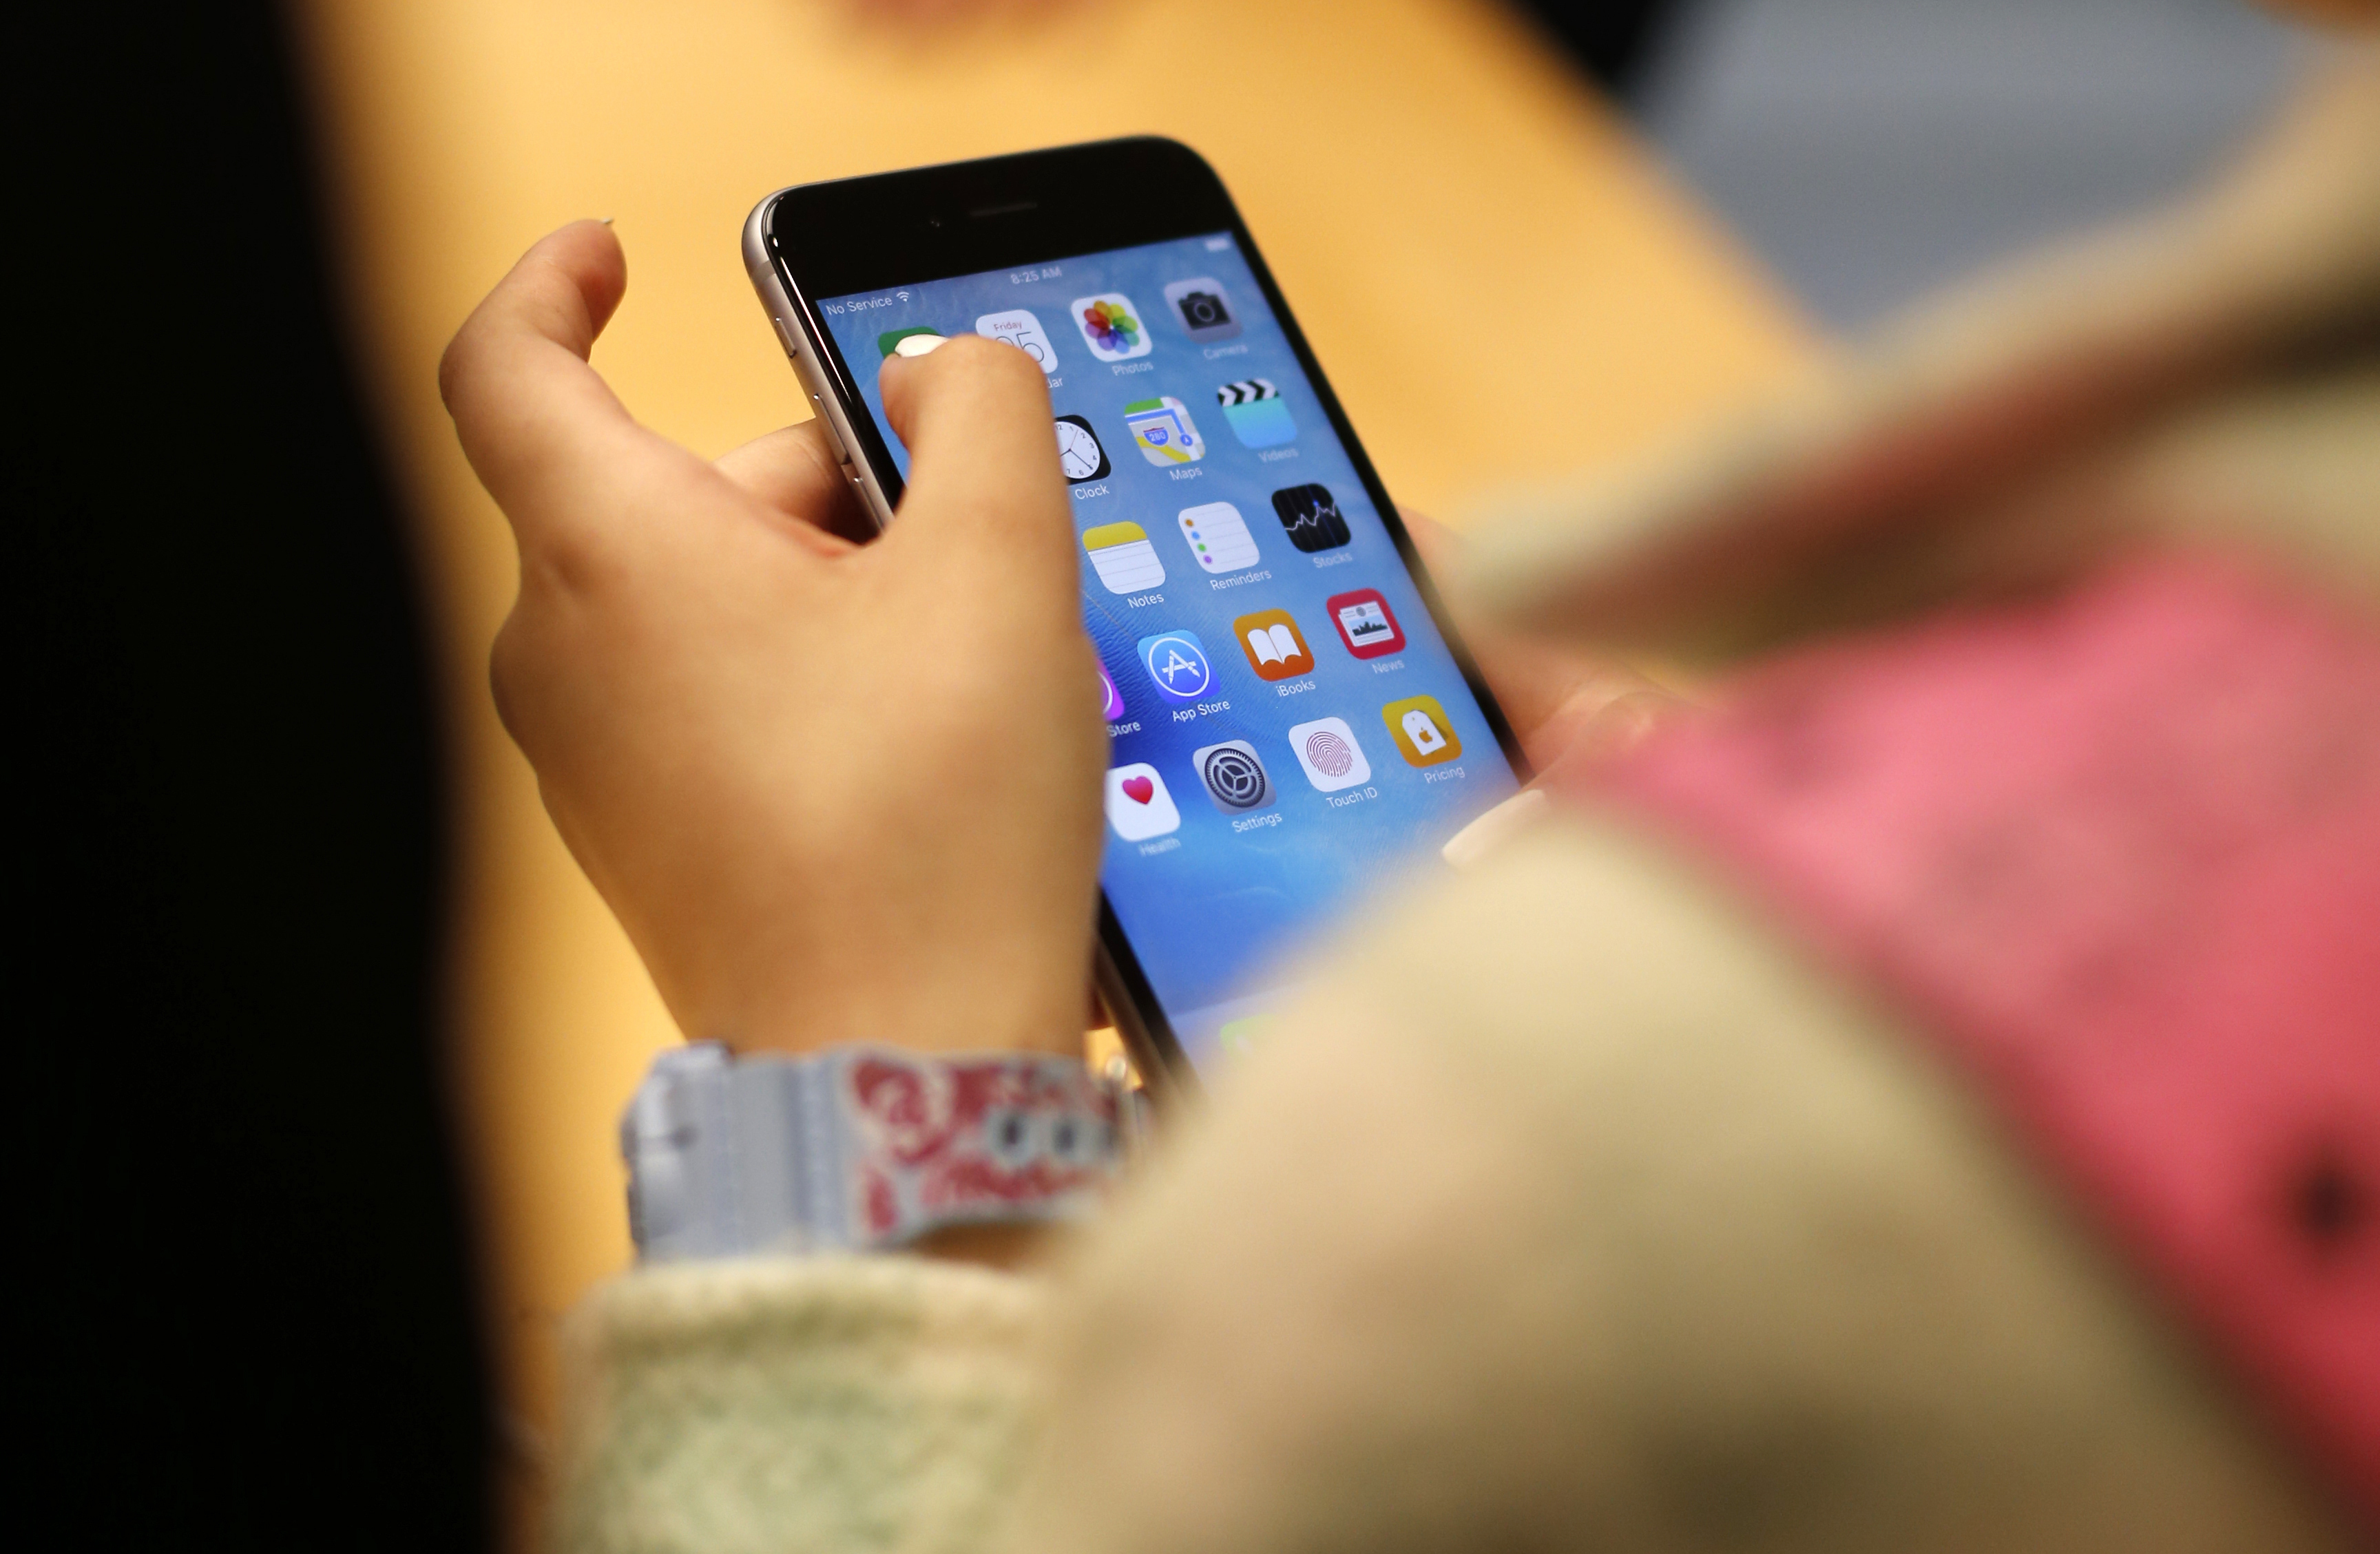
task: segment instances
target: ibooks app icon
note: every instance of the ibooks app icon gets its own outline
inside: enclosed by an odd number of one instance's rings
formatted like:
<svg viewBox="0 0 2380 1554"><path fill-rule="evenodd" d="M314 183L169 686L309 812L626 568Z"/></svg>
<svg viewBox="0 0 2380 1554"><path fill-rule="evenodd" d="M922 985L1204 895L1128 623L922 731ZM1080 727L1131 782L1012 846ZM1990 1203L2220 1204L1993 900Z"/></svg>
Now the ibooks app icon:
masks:
<svg viewBox="0 0 2380 1554"><path fill-rule="evenodd" d="M1277 681L1312 673L1315 667L1312 653L1289 612L1272 609L1240 616L1232 624L1233 633L1255 673L1265 681Z"/></svg>

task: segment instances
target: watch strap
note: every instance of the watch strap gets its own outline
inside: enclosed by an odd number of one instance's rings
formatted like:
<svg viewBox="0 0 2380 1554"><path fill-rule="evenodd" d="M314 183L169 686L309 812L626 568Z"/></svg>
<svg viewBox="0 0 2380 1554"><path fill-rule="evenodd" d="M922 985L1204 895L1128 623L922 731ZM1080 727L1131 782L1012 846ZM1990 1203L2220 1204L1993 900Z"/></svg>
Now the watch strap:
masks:
<svg viewBox="0 0 2380 1554"><path fill-rule="evenodd" d="M949 1224L1075 1219L1097 1207L1123 1160L1116 1093L1077 1060L1016 1053L937 1057L868 1044L840 1047L801 1058L761 1056L735 1062L722 1044L704 1041L661 1053L621 1118L621 1143L629 1175L629 1220L639 1256L646 1260L896 1247Z"/></svg>

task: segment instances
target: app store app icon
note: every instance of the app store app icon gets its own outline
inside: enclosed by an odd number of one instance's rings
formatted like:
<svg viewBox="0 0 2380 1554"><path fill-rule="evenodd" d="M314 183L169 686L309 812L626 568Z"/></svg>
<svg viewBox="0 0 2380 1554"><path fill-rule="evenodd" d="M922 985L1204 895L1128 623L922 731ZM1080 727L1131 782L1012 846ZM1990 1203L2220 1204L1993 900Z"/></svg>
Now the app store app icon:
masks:
<svg viewBox="0 0 2380 1554"><path fill-rule="evenodd" d="M1165 698L1176 702L1189 702L1208 694L1213 686L1212 666L1198 637L1189 631L1174 631L1141 638L1136 649L1153 684Z"/></svg>

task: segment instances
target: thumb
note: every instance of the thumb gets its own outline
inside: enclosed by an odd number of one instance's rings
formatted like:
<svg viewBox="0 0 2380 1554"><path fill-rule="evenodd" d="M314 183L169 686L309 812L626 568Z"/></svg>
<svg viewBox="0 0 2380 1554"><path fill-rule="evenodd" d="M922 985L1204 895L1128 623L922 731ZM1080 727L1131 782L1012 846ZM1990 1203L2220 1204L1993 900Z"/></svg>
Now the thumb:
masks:
<svg viewBox="0 0 2380 1554"><path fill-rule="evenodd" d="M887 550L918 547L998 567L1004 576L1073 594L1077 584L1072 516L1058 460L1045 376L1036 362L1012 345L961 335L923 356L886 358L880 381L889 419L911 453L911 474L896 521L881 544Z"/></svg>

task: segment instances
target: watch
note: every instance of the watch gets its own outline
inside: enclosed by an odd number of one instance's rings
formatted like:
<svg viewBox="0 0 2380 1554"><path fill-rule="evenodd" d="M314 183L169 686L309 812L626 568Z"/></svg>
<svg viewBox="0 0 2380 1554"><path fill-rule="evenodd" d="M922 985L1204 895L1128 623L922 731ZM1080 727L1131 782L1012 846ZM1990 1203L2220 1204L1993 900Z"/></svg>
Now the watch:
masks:
<svg viewBox="0 0 2380 1554"><path fill-rule="evenodd" d="M896 1247L946 1225L1076 1219L1097 1208L1123 1160L1118 1092L1072 1059L1014 1053L938 1057L872 1045L843 1046L801 1058L761 1056L736 1062L719 1042L699 1042L660 1054L620 1119L632 1234L643 1260Z"/></svg>

